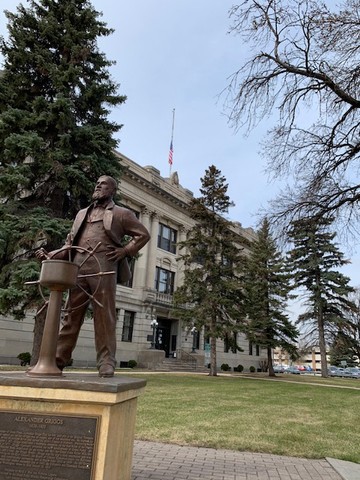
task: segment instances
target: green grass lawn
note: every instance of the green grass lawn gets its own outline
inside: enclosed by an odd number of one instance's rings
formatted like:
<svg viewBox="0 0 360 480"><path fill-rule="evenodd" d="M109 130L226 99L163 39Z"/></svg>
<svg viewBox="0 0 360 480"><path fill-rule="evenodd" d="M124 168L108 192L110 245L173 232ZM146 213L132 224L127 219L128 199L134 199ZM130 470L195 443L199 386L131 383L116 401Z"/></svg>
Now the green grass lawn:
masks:
<svg viewBox="0 0 360 480"><path fill-rule="evenodd" d="M360 392L360 380L335 378L324 379L318 376L279 375L273 380L264 374L210 377L206 375L184 374L158 374L117 370L117 374L147 379L146 391L138 400L136 439L189 445L314 458L332 457L360 463L360 424L359 420ZM25 370L24 367L4 367L0 370Z"/></svg>
<svg viewBox="0 0 360 480"><path fill-rule="evenodd" d="M267 379L228 376L213 377L197 375L161 374L144 374L135 375L147 379L145 394L139 398L136 435L136 439L200 446L314 458L332 457L360 463L360 427L359 416L360 380L324 379L317 377L287 376L271 381ZM336 388L342 386L348 388Z"/></svg>

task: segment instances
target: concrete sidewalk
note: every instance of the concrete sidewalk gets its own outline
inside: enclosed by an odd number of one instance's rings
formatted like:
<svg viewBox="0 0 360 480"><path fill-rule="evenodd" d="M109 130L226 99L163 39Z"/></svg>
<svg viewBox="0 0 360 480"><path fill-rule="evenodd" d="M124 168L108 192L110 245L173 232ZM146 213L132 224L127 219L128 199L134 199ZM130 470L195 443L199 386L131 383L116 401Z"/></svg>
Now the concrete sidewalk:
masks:
<svg viewBox="0 0 360 480"><path fill-rule="evenodd" d="M330 459L315 460L258 453L239 452L227 450L181 446L152 442L135 441L134 452L132 480L360 480L360 465L347 462Z"/></svg>

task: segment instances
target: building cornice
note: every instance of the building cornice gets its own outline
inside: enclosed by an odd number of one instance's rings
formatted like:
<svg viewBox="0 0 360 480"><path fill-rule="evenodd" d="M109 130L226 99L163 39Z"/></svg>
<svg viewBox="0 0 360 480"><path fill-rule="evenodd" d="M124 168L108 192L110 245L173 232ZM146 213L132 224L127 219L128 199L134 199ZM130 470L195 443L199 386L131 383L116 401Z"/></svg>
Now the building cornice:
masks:
<svg viewBox="0 0 360 480"><path fill-rule="evenodd" d="M151 195L159 199L163 202L171 205L180 210L188 210L190 201L194 198L192 192L179 184L177 172L174 172L168 179L161 176L159 170L152 166L143 167L133 161L121 153L115 152L119 160L122 167L122 174L128 183L141 188L145 191L151 191ZM232 221L233 229L236 235L238 235L240 243L244 243L253 242L258 237L252 228L244 228L240 222ZM147 206L143 205L144 209Z"/></svg>
<svg viewBox="0 0 360 480"><path fill-rule="evenodd" d="M124 155L116 152L122 167L122 174L129 183L136 184L146 190L150 190L154 196L155 195L163 201L168 202L181 209L187 209L190 201L193 197L193 193L178 184L171 184L171 178L165 178L161 177L157 169L153 167L142 167L137 164Z"/></svg>

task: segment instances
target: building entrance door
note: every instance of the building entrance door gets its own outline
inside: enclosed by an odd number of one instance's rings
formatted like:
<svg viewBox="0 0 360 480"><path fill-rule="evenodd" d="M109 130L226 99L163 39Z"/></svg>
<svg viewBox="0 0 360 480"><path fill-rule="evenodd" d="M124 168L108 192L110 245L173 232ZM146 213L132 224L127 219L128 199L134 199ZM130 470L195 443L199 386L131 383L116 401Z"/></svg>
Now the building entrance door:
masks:
<svg viewBox="0 0 360 480"><path fill-rule="evenodd" d="M156 348L160 350L164 350L165 351L165 355L168 359L169 356L171 344L171 338L170 334L171 330L171 321L170 323L168 319L163 319L159 318L157 319L158 323L157 334L156 344Z"/></svg>

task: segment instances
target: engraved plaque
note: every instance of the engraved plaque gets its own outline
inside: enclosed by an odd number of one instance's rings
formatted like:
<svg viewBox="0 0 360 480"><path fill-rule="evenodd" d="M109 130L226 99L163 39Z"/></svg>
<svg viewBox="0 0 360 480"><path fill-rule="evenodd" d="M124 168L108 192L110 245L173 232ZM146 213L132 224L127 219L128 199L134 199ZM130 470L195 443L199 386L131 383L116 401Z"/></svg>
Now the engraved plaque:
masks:
<svg viewBox="0 0 360 480"><path fill-rule="evenodd" d="M87 416L80 417L61 415L0 411L0 480L94 480L94 464L96 457L97 432L99 417Z"/></svg>

